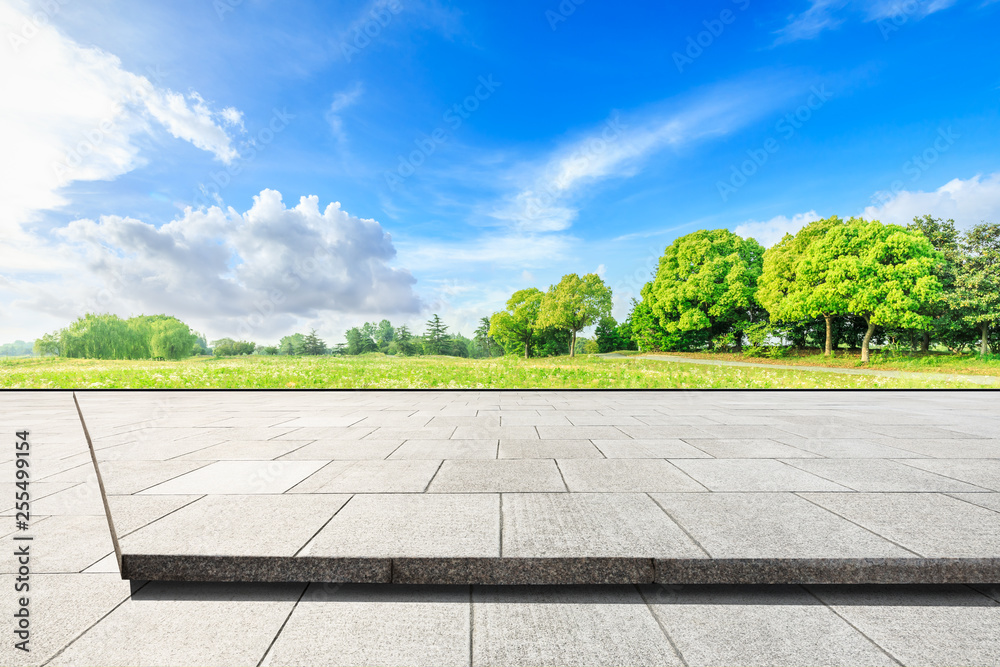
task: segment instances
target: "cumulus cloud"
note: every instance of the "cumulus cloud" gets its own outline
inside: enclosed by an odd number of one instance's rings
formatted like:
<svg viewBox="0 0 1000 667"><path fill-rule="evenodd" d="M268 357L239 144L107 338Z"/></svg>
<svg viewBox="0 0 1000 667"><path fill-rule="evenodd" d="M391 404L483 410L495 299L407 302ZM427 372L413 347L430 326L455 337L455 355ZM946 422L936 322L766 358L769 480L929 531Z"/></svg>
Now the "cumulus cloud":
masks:
<svg viewBox="0 0 1000 667"><path fill-rule="evenodd" d="M814 221L821 218L814 210L808 212L795 214L790 218L780 215L765 221L748 220L735 227L733 233L745 238L753 238L766 248L773 246L789 233L794 234L801 228Z"/></svg>
<svg viewBox="0 0 1000 667"><path fill-rule="evenodd" d="M917 216L930 215L945 219L954 219L960 228L966 229L983 221L1000 222L1000 171L983 178L980 174L965 180L957 178L930 192L902 190L897 192L877 193L875 198L886 201L880 204L866 207L862 215L867 219L878 219L886 223L908 224Z"/></svg>
<svg viewBox="0 0 1000 667"><path fill-rule="evenodd" d="M74 221L58 233L64 243L57 251L74 262L70 271L49 283L7 285L22 292L21 307L71 318L87 310L110 310L121 314L163 312L206 325L210 330L249 336L280 331L302 318L313 318L342 313L410 313L419 311L421 304L411 288L416 281L408 270L389 266L396 253L390 236L377 221L348 215L336 201L320 211L318 197L302 197L296 207L286 208L279 191L263 190L243 214L232 208L186 209L180 217L159 227L133 218L112 216Z"/></svg>
<svg viewBox="0 0 1000 667"><path fill-rule="evenodd" d="M242 114L232 106L216 111L197 93L182 94L158 86L156 72L147 72L153 79L124 70L118 58L99 49L79 45L48 24L36 21L21 2L0 3L0 24L6 37L0 65L0 78L4 83L4 101L0 108L0 143L4 148L0 164L0 181L4 188L0 201L0 231L10 235L21 234L20 225L32 219L35 211L56 208L67 202L59 190L74 181L111 180L143 164L137 138L161 125L168 133L213 154L220 161L227 163L237 156L231 133L242 131Z"/></svg>

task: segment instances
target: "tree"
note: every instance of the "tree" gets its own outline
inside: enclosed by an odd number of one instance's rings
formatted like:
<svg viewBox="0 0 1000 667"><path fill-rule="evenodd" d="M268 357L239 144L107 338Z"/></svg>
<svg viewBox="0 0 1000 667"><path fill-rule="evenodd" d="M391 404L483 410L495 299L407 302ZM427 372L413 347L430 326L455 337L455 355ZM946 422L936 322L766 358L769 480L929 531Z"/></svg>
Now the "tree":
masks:
<svg viewBox="0 0 1000 667"><path fill-rule="evenodd" d="M433 317L425 324L427 328L424 335L425 343L425 347L429 354L435 355L448 353L448 340L447 331L448 327L443 323L438 315L434 313Z"/></svg>
<svg viewBox="0 0 1000 667"><path fill-rule="evenodd" d="M33 353L39 356L46 356L53 355L58 356L60 353L60 338L58 333L45 334L40 338L35 340L33 346Z"/></svg>
<svg viewBox="0 0 1000 667"><path fill-rule="evenodd" d="M941 254L942 260L935 269L935 274L942 286L942 298L929 305L928 313L933 319L934 328L940 338L953 339L956 333L961 334L960 330L965 328L965 321L945 296L954 292L957 268L961 258L960 235L952 219L944 220L927 215L921 217L914 217L913 222L907 226L908 230L921 232L930 242L933 248ZM931 330L925 329L921 334L921 351L925 353L929 352L931 337Z"/></svg>
<svg viewBox="0 0 1000 667"><path fill-rule="evenodd" d="M961 245L963 253L957 272L955 290L952 300L953 305L962 310L965 321L978 327L980 331L980 355L990 355L989 331L1000 319L1000 223L984 223L974 227L964 235Z"/></svg>
<svg viewBox="0 0 1000 667"><path fill-rule="evenodd" d="M744 328L763 315L755 298L755 291L762 269L763 248L753 239L744 239L725 229L698 231L675 240L665 251L648 292L644 289L644 298L648 295L653 313L658 316L668 333L699 332L702 339L712 340L721 335L733 332L737 346L741 345Z"/></svg>
<svg viewBox="0 0 1000 667"><path fill-rule="evenodd" d="M308 335L304 336L302 352L305 355L322 355L327 353L327 344L318 337L315 329L311 329Z"/></svg>
<svg viewBox="0 0 1000 667"><path fill-rule="evenodd" d="M387 346L393 341L395 331L389 320L384 319L379 322L377 329L377 341L380 347Z"/></svg>
<svg viewBox="0 0 1000 667"><path fill-rule="evenodd" d="M150 355L155 358L161 358L175 360L190 356L197 342L197 336L191 332L189 326L172 317L159 319L150 323L151 334L149 340Z"/></svg>
<svg viewBox="0 0 1000 667"><path fill-rule="evenodd" d="M862 343L861 358L864 363L870 361L869 346L877 325L891 325L916 328L928 326L930 318L920 312L941 295L941 285L933 273L940 257L923 234L895 225L885 225L880 222L851 219L847 224L833 228L822 238L810 244L797 267L798 277L811 286L838 309L855 315L863 319L867 327Z"/></svg>
<svg viewBox="0 0 1000 667"><path fill-rule="evenodd" d="M601 318L595 329L595 342L598 352L604 353L627 349L630 342L629 338L625 333L626 329L619 325L613 317L610 316Z"/></svg>
<svg viewBox="0 0 1000 667"><path fill-rule="evenodd" d="M248 341L236 341L230 338L222 338L212 343L214 356L222 357L223 356L236 356L253 354L256 348L256 344Z"/></svg>
<svg viewBox="0 0 1000 667"><path fill-rule="evenodd" d="M279 354L279 350L278 346L259 346L256 350L257 353L264 356L274 356Z"/></svg>
<svg viewBox="0 0 1000 667"><path fill-rule="evenodd" d="M481 350L485 351L487 357L492 357L492 347L495 343L489 333L490 327L490 317L483 317L480 321L480 325L475 331L474 341Z"/></svg>
<svg viewBox="0 0 1000 667"><path fill-rule="evenodd" d="M551 286L543 298L538 318L539 326L563 329L571 333L570 356L575 356L575 345L578 332L593 324L601 318L609 316L612 305L612 292L595 272L581 277L576 274L566 274L557 285Z"/></svg>
<svg viewBox="0 0 1000 667"><path fill-rule="evenodd" d="M538 325L539 314L543 297L543 293L535 287L516 291L506 303L506 310L495 313L490 318L489 336L497 340L507 353L511 353L523 347L524 358L529 358L530 346Z"/></svg>
<svg viewBox="0 0 1000 667"><path fill-rule="evenodd" d="M846 314L846 304L829 290L823 289L823 285L810 284L799 275L799 265L811 245L825 236L829 231L846 223L837 216L812 222L798 231L795 235L786 234L780 242L766 251L763 258L762 271L758 284L756 299L768 312L773 321L791 323L820 316L824 319L826 327L824 350L825 356L832 356L834 317Z"/></svg>
<svg viewBox="0 0 1000 667"><path fill-rule="evenodd" d="M283 337L279 342L279 353L283 355L298 355L303 354L303 347L305 336L299 332L288 336Z"/></svg>

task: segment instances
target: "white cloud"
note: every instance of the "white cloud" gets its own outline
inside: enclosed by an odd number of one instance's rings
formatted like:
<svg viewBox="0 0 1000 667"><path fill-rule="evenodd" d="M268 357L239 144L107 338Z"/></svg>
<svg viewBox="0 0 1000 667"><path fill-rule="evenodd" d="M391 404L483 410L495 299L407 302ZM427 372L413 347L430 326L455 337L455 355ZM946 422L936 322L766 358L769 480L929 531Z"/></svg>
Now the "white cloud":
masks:
<svg viewBox="0 0 1000 667"><path fill-rule="evenodd" d="M363 88L361 84L357 83L350 89L336 93L326 115L327 120L335 137L342 143L346 142L347 138L343 128L343 120L340 112L354 105L361 96L363 92Z"/></svg>
<svg viewBox="0 0 1000 667"><path fill-rule="evenodd" d="M242 114L232 106L214 112L196 91L185 95L155 86L148 78L123 70L120 59L97 48L80 46L51 26L32 20L22 3L0 3L0 32L5 36L0 63L4 102L0 107L0 145L4 146L0 163L0 230L10 238L23 235L19 225L31 220L36 211L56 208L67 203L60 189L75 181L111 180L143 164L137 136L153 132L152 119L165 128L173 136L190 142L228 164L237 154L229 134L221 125L242 130ZM8 43L6 37L23 35L26 26L31 26L30 37Z"/></svg>
<svg viewBox="0 0 1000 667"><path fill-rule="evenodd" d="M814 209L808 212L795 214L790 218L780 215L765 221L748 220L734 228L733 233L745 238L753 238L766 248L770 247L778 242L788 233L795 234L799 229L820 218Z"/></svg>
<svg viewBox="0 0 1000 667"><path fill-rule="evenodd" d="M777 36L775 44L779 44L814 38L826 30L836 28L847 20L847 13L853 11L861 14L863 21L875 21L892 20L897 23L912 19L917 20L954 5L958 0L811 0L809 7L801 13L790 16L787 25L776 32Z"/></svg>
<svg viewBox="0 0 1000 667"><path fill-rule="evenodd" d="M764 112L784 102L790 94L789 82L758 77L751 81L741 81L719 86L695 98L684 101L673 111L635 114L626 119L616 114L600 126L544 157L538 166L519 166L516 171L527 174L519 191L503 199L490 214L493 219L522 233L554 232L569 229L579 212L575 200L585 189L607 179L631 177L636 174L651 155L671 147L677 148L707 137L724 135L755 120Z"/></svg>
<svg viewBox="0 0 1000 667"><path fill-rule="evenodd" d="M160 227L132 218L105 216L98 220L76 220L58 232L65 243L53 249L63 270L54 280L37 283L9 279L3 291L19 292L18 308L58 316L67 321L87 311L111 311L122 315L165 312L212 331L228 335L261 336L284 331L300 319L347 313L411 313L419 310L421 304L411 288L416 281L407 270L391 267L396 252L391 239L378 222L349 215L336 201L320 211L318 197L302 197L297 206L287 209L278 191L264 189L244 214L231 208L186 209L180 217Z"/></svg>
<svg viewBox="0 0 1000 667"><path fill-rule="evenodd" d="M867 219L878 219L886 223L909 224L915 217L927 214L944 219L954 219L958 227L967 229L983 221L1000 222L1000 171L983 178L980 174L965 180L957 178L930 192L902 190L896 193L877 193L876 197L887 199L884 203L866 207L862 215Z"/></svg>

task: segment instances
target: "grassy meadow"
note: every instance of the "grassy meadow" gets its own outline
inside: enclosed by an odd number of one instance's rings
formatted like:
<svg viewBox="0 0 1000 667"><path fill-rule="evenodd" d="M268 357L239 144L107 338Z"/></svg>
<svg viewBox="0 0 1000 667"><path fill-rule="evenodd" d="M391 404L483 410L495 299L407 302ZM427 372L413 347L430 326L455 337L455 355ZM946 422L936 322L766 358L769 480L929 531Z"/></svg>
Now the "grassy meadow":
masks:
<svg viewBox="0 0 1000 667"><path fill-rule="evenodd" d="M633 357L613 358L586 355L525 359L514 357L476 359L436 356L401 357L369 354L351 357L333 356L287 356L197 357L179 361L110 361L52 357L0 360L0 388L106 389L174 388L178 389L301 388L450 388L473 389L542 388L644 389L649 388L728 388L738 389L821 388L975 388L983 385L943 378L896 378L837 374L817 371L713 366L667 362ZM975 368L947 369L951 372L979 373ZM909 368L900 370L931 370L927 368ZM760 361L738 356L741 361Z"/></svg>

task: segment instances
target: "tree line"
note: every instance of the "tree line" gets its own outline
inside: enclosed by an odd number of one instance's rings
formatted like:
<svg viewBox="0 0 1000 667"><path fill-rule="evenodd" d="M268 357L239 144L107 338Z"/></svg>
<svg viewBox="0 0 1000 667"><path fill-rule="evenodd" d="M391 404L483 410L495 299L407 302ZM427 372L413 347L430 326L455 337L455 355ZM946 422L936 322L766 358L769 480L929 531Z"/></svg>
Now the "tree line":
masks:
<svg viewBox="0 0 1000 667"><path fill-rule="evenodd" d="M33 343L33 352L39 356L55 355L73 358L114 359L123 360L152 359L181 359L208 351L203 336L191 331L190 327L174 317L165 315L140 316L124 319L112 314L92 314L88 313L61 330L44 335Z"/></svg>

